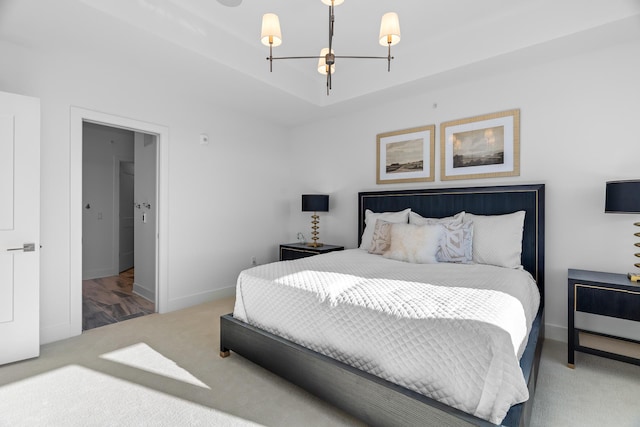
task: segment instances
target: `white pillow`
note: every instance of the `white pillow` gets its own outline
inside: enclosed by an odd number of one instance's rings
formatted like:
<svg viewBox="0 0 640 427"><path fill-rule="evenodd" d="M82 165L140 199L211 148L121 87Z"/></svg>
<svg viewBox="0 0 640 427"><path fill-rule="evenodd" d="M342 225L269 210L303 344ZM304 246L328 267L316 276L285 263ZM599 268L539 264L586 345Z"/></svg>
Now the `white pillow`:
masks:
<svg viewBox="0 0 640 427"><path fill-rule="evenodd" d="M484 216L465 213L464 222L473 222L473 259L474 263L493 265L510 268L521 268L522 239L525 215L525 211L520 211L509 214Z"/></svg>
<svg viewBox="0 0 640 427"><path fill-rule="evenodd" d="M417 213L413 211L409 213L409 223L418 225L422 225L438 223L442 224L446 222L457 222L461 223L463 221L465 212L464 211L460 212L453 216L441 218L431 218L423 217Z"/></svg>
<svg viewBox="0 0 640 427"><path fill-rule="evenodd" d="M381 219L391 223L407 223L410 210L408 207L407 209L397 212L393 212L375 213L368 209L365 212L365 228L362 235L360 249L370 250L372 239L377 219Z"/></svg>
<svg viewBox="0 0 640 427"><path fill-rule="evenodd" d="M443 230L442 225L428 225L400 224L396 223L391 225L391 242L389 250L384 253L383 257L406 262L426 264L427 263L437 263L436 255Z"/></svg>

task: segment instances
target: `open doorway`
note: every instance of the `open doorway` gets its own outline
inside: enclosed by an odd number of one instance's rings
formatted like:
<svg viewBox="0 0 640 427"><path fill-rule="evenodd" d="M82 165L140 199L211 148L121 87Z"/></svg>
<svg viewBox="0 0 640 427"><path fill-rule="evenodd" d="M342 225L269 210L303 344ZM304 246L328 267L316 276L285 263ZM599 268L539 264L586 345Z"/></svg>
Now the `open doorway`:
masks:
<svg viewBox="0 0 640 427"><path fill-rule="evenodd" d="M157 136L89 122L83 122L82 151L82 195L83 201L82 232L82 331L157 312L157 267L156 263L157 207Z"/></svg>
<svg viewBox="0 0 640 427"><path fill-rule="evenodd" d="M156 312L164 313L169 310L168 288L169 250L168 244L169 226L168 220L169 200L168 172L169 162L169 130L166 126L112 114L71 106L70 111L70 157L69 162L70 184L70 203L69 266L70 274L69 317L68 330L66 324L62 325L59 333L62 338L82 334L82 217L84 213L82 184L82 155L83 123L88 122L146 133L156 137L157 147L157 215L156 240L157 246L155 255L156 267Z"/></svg>

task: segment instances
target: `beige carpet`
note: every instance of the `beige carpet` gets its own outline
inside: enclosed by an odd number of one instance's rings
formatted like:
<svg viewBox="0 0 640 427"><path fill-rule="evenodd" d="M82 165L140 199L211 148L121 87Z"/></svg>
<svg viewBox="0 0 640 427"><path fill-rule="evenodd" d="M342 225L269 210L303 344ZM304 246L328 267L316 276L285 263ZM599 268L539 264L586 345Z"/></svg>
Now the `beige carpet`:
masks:
<svg viewBox="0 0 640 427"><path fill-rule="evenodd" d="M535 397L531 423L532 427L566 426L595 427L613 426L618 427L640 427L640 366L633 365L587 354L576 352L574 369L567 368L567 344L555 341L546 340L543 347L543 352Z"/></svg>
<svg viewBox="0 0 640 427"><path fill-rule="evenodd" d="M218 356L218 317L232 310L232 300L228 299L162 315L156 314L88 331L81 336L44 346L40 358L0 367L0 426L195 426L199 425L232 426L260 425L275 426L334 426L361 425L356 420L234 354L225 360ZM565 367L566 344L548 341L545 345L533 416L533 426L640 426L640 367L581 354L577 354L575 371Z"/></svg>

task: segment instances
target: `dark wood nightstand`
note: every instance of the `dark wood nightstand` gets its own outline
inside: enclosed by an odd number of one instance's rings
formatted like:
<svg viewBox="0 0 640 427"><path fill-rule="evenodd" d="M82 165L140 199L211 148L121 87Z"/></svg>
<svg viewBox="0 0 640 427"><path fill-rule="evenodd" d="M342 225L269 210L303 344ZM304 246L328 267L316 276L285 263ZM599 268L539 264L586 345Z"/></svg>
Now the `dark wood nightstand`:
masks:
<svg viewBox="0 0 640 427"><path fill-rule="evenodd" d="M280 261L291 260L322 254L330 252L344 250L344 246L328 245L327 244L317 247L310 247L305 244L299 243L280 244Z"/></svg>
<svg viewBox="0 0 640 427"><path fill-rule="evenodd" d="M640 342L625 338L575 328L575 312L582 312L635 321L640 321L640 286L630 281L625 274L620 274L569 269L568 274L568 365L573 369L575 351L579 351L630 363L640 365Z"/></svg>

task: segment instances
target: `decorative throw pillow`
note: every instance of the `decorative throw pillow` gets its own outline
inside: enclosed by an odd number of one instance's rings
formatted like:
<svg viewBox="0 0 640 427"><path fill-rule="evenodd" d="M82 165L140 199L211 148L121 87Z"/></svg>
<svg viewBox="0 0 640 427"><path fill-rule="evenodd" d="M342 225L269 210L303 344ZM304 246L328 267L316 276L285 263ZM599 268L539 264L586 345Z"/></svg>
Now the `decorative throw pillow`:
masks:
<svg viewBox="0 0 640 427"><path fill-rule="evenodd" d="M375 213L368 209L365 212L365 228L362 235L360 247L362 249L369 250L371 243L374 230L377 218L393 223L407 223L410 210L410 208L405 209L405 210L397 212L391 212Z"/></svg>
<svg viewBox="0 0 640 427"><path fill-rule="evenodd" d="M484 216L465 213L464 222L473 222L473 261L476 263L493 265L510 268L521 268L522 239L525 215L525 211L520 211L509 214Z"/></svg>
<svg viewBox="0 0 640 427"><path fill-rule="evenodd" d="M443 230L441 225L424 225L420 226L413 224L392 224L391 229L391 242L389 250L384 253L382 257L413 263L437 263L436 255Z"/></svg>
<svg viewBox="0 0 640 427"><path fill-rule="evenodd" d="M371 244L368 252L374 254L382 254L388 250L390 246L391 238L391 229L392 223L377 218Z"/></svg>
<svg viewBox="0 0 640 427"><path fill-rule="evenodd" d="M444 230L436 257L439 262L471 263L473 259L473 252L472 247L474 226L472 221L466 222L450 222L441 224Z"/></svg>
<svg viewBox="0 0 640 427"><path fill-rule="evenodd" d="M439 218L425 218L414 212L410 213L409 220L411 224L422 225L432 225L439 224L443 226L444 230L436 257L439 262L447 262L468 263L472 262L473 223L471 221L467 222L463 222L465 212L463 211L451 217Z"/></svg>

